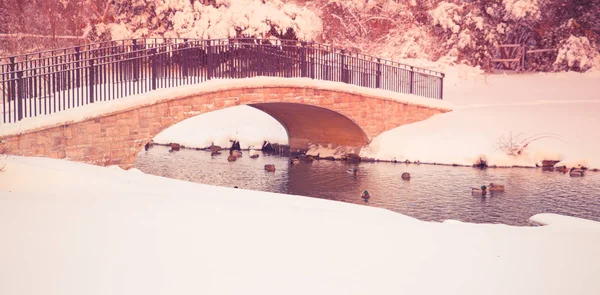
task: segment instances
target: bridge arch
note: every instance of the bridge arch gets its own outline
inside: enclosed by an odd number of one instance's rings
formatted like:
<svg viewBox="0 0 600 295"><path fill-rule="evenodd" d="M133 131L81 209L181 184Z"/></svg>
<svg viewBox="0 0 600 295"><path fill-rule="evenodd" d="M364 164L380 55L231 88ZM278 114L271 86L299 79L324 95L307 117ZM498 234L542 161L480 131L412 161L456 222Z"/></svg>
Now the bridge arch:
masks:
<svg viewBox="0 0 600 295"><path fill-rule="evenodd" d="M80 120L37 129L1 138L11 149L10 154L63 158L100 165L119 165L125 168L132 167L137 154L149 140L165 129L193 116L238 105L247 105L262 110L276 119L287 129L291 150L307 150L308 142L359 147L366 145L372 138L383 132L401 125L423 120L435 114L449 111L448 108L429 106L412 102L358 91L347 85L331 82L326 83L303 79L303 83L282 78L253 78L247 79L220 81L222 85L218 87L206 82L195 92L193 87L179 94L168 95L168 91L161 92L168 98Z"/></svg>
<svg viewBox="0 0 600 295"><path fill-rule="evenodd" d="M340 146L361 147L369 143L370 139L358 123L340 113L327 108L305 104L284 102L277 102L273 103L261 103L248 105L266 113L277 120L285 129L287 133L291 152L305 152L310 144L331 145Z"/></svg>

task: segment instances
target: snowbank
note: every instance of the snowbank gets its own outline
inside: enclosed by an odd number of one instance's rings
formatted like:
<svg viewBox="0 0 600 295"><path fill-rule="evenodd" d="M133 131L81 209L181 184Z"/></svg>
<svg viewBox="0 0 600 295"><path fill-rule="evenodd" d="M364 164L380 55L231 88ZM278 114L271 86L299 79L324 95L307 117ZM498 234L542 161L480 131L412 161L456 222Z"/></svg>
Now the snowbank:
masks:
<svg viewBox="0 0 600 295"><path fill-rule="evenodd" d="M172 127L165 130L157 135L153 141L164 144L173 142L182 144L187 147L204 148L208 147L212 144L224 147L232 146L230 140L235 140L239 141L242 149L246 149L249 147L260 149L265 140L273 143L288 144L288 136L284 127L276 120L272 117L257 109L247 106L238 106L212 112L185 120Z"/></svg>
<svg viewBox="0 0 600 295"><path fill-rule="evenodd" d="M588 228L594 230L600 230L600 222L597 222L585 219L574 217L550 213L544 213L540 214L537 214L531 217L530 220L533 224L542 225L548 225L554 227L562 227L570 229L575 228L579 229Z"/></svg>
<svg viewBox="0 0 600 295"><path fill-rule="evenodd" d="M497 106L458 109L450 113L435 116L431 119L391 130L379 136L366 148L362 149L362 155L384 160L396 159L400 161L405 160L451 164L472 165L481 157L488 161L488 165L509 166L515 165L526 166L535 166L545 159L564 161L570 167L580 164L589 167L600 167L600 136L590 134L590 126L595 126L600 108L600 101L587 103L571 103L566 105L561 103ZM543 138L533 142L526 148L524 153L518 156L509 156L500 150L498 142L501 137L507 138L511 131L514 137L519 133L523 133L522 138L538 134L548 134L548 138Z"/></svg>
<svg viewBox="0 0 600 295"><path fill-rule="evenodd" d="M600 230L553 227L521 227L460 223L434 223L424 222L382 209L319 199L210 186L55 159L10 157L5 171L0 174L0 294L44 294L49 295L90 294L453 294L600 294L600 281L591 279L598 276L600 261Z"/></svg>
<svg viewBox="0 0 600 295"><path fill-rule="evenodd" d="M487 160L489 165L509 166L513 165L534 166L544 160L562 160L570 166L581 165L595 168L600 167L600 133L590 127L596 125L597 115L600 111L600 95L598 91L599 72L591 72L583 74L570 72L566 73L507 75L483 75L476 69L458 67L448 75L446 99L457 106L453 112L437 115L428 120L404 126L388 131L375 138L369 147L362 150L361 155L386 160L392 159L442 163L471 165L481 157ZM547 135L548 137L533 142L525 149L525 153L517 157L508 156L499 150L498 140L502 137L506 138L511 134L515 136L522 132L521 138L538 135Z"/></svg>

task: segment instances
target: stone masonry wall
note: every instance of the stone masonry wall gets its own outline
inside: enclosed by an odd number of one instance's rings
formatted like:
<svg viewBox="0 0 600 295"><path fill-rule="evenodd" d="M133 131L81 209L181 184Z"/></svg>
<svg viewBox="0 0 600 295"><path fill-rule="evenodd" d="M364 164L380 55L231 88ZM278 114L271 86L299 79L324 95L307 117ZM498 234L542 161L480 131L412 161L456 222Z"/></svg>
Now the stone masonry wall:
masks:
<svg viewBox="0 0 600 295"><path fill-rule="evenodd" d="M266 87L262 88L241 88L209 93L198 94L170 100L165 100L152 104L115 112L79 122L50 127L42 128L0 138L9 149L7 153L16 155L61 158L98 165L119 165L125 169L133 166L137 154L145 144L161 131L183 120L200 114L233 106L267 103L298 103L327 109L347 117L359 126L370 139L385 131L402 125L424 120L435 114L450 111L446 109L432 108L400 102L393 100L328 90L321 90L299 87ZM327 118L323 118L322 128L327 128ZM317 141L332 140L335 145L335 139L314 138ZM285 124L286 118L277 118ZM295 134L288 134L292 139Z"/></svg>

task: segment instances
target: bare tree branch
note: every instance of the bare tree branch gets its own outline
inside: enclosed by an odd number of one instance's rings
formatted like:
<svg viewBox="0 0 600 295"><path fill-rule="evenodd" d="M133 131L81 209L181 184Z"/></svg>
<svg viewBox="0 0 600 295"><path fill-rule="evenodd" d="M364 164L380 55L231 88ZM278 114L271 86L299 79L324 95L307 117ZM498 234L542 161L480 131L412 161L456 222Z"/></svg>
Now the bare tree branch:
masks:
<svg viewBox="0 0 600 295"><path fill-rule="evenodd" d="M562 141L566 143L565 141L553 134L547 133L536 134L525 138L521 138L525 134L521 133L514 135L510 131L509 134L506 138L503 134L496 142L497 150L500 150L510 156L516 156L521 155L530 144L536 141L543 139L549 138L556 139Z"/></svg>

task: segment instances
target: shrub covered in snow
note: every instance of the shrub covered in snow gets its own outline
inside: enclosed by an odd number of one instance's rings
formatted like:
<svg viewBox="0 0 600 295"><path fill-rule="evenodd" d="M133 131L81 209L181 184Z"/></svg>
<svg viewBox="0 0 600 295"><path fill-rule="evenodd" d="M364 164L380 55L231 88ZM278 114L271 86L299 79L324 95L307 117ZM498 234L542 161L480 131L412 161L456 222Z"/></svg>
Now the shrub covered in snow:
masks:
<svg viewBox="0 0 600 295"><path fill-rule="evenodd" d="M540 6L538 0L502 0L502 4L504 5L505 14L504 18L507 20L516 20L531 19L535 20L539 19L541 14L540 10Z"/></svg>
<svg viewBox="0 0 600 295"><path fill-rule="evenodd" d="M310 4L310 8L319 13L323 21L323 41L354 51L364 52L389 58L395 57L400 58L428 57L430 50L433 46L427 30L423 26L425 20L418 12L427 10L416 1L364 0L316 0Z"/></svg>
<svg viewBox="0 0 600 295"><path fill-rule="evenodd" d="M295 38L302 40L313 40L320 34L322 29L320 20L316 14L308 10L289 3L284 3L278 0L224 0L210 1L188 0L114 0L107 12L114 17L97 18L95 23L90 24L85 31L85 35L92 39L119 39L143 37L196 38L230 38L234 37Z"/></svg>
<svg viewBox="0 0 600 295"><path fill-rule="evenodd" d="M559 70L569 70L586 71L592 67L595 59L598 55L597 50L591 45L589 40L585 37L577 37L572 35L565 41L564 41L558 52L556 60L554 63L555 68Z"/></svg>

